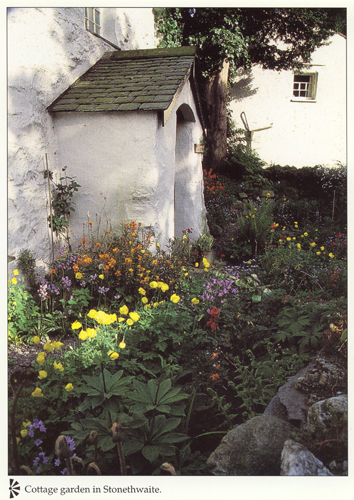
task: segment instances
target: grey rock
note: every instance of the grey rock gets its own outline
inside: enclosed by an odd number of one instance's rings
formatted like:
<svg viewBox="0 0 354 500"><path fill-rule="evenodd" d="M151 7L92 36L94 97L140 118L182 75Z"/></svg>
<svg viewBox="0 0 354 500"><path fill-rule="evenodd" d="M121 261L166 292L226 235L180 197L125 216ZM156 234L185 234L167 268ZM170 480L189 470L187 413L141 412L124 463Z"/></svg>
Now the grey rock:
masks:
<svg viewBox="0 0 354 500"><path fill-rule="evenodd" d="M311 362L308 366L302 369L295 375L289 378L287 382L279 388L278 393L271 401L265 410L263 414L264 415L274 416L288 422L301 429L306 427L307 421L307 406L306 401L307 395L296 387L298 380L305 376L314 366L314 362Z"/></svg>
<svg viewBox="0 0 354 500"><path fill-rule="evenodd" d="M285 442L296 429L290 424L272 416L259 416L253 418L231 430L222 440L220 444L214 452L208 457L207 465L212 474L217 475L235 475L239 476L258 475L280 475L281 453Z"/></svg>
<svg viewBox="0 0 354 500"><path fill-rule="evenodd" d="M314 403L308 410L307 423L307 428L310 432L314 432L318 430L324 430L338 425L338 421L347 422L348 418L348 395L342 395L334 397Z"/></svg>
<svg viewBox="0 0 354 500"><path fill-rule="evenodd" d="M210 234L215 237L219 237L222 235L223 231L222 227L216 224L210 224L209 229L210 227Z"/></svg>
<svg viewBox="0 0 354 500"><path fill-rule="evenodd" d="M324 466L322 462L315 457L306 447L290 439L288 439L285 443L281 456L281 470L280 475L285 476L332 476L333 474Z"/></svg>

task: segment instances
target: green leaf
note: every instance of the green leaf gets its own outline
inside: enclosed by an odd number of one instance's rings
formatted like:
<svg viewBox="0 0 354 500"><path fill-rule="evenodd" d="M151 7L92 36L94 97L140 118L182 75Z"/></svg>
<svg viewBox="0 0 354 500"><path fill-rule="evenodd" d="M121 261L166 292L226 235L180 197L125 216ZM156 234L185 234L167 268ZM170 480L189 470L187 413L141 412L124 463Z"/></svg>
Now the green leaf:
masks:
<svg viewBox="0 0 354 500"><path fill-rule="evenodd" d="M175 418L175 417L167 419L164 415L158 415L155 420L154 425L152 431L152 436L154 440L163 434L169 432L174 429L180 424L181 420L180 418Z"/></svg>
<svg viewBox="0 0 354 500"><path fill-rule="evenodd" d="M156 404L157 398L156 399L157 391L157 384L155 380L149 380L147 384L147 387L150 394L151 402L151 403Z"/></svg>
<svg viewBox="0 0 354 500"><path fill-rule="evenodd" d="M171 409L172 408L168 405L158 405L157 407L156 405L156 410L161 412L164 413L170 413Z"/></svg>
<svg viewBox="0 0 354 500"><path fill-rule="evenodd" d="M158 443L168 443L170 444L184 441L191 438L187 435L182 433L170 433L159 437L157 440Z"/></svg>
<svg viewBox="0 0 354 500"><path fill-rule="evenodd" d="M130 455L139 451L143 448L144 444L141 440L135 439L131 439L128 441L123 443L122 447L124 455L126 456Z"/></svg>
<svg viewBox="0 0 354 500"><path fill-rule="evenodd" d="M261 295L257 294L253 294L252 297L252 302L257 302L255 303L261 302L262 298Z"/></svg>
<svg viewBox="0 0 354 500"><path fill-rule="evenodd" d="M151 398L151 393L148 388L147 385L135 379L133 381L133 385L137 392L140 396L142 398L138 399L135 399L135 400L143 402L143 401L153 403L155 402L155 398ZM135 394L134 392L130 395Z"/></svg>
<svg viewBox="0 0 354 500"><path fill-rule="evenodd" d="M169 379L162 381L159 385L156 398L156 399L157 404L170 389L172 384L170 379Z"/></svg>
<svg viewBox="0 0 354 500"><path fill-rule="evenodd" d="M159 448L153 445L148 445L143 447L142 452L143 456L149 460L151 464L159 455Z"/></svg>
<svg viewBox="0 0 354 500"><path fill-rule="evenodd" d="M114 448L116 444L113 442L111 436L107 436L105 437L99 441L99 445L103 452L108 451Z"/></svg>

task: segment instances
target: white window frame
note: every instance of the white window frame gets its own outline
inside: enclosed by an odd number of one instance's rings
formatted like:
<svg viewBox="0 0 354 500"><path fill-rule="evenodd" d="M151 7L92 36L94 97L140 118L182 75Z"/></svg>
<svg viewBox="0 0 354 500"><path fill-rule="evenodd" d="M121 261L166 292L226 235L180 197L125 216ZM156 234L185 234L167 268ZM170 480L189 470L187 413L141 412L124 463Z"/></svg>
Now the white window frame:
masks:
<svg viewBox="0 0 354 500"><path fill-rule="evenodd" d="M293 78L293 84L292 95L291 102L316 102L317 88L318 72L295 72ZM305 82L296 82L295 80L297 76L302 76L309 77L308 82L304 81ZM305 95L294 96L295 92L301 93Z"/></svg>
<svg viewBox="0 0 354 500"><path fill-rule="evenodd" d="M99 8L85 8L85 27L88 31L97 35L101 35L101 13Z"/></svg>

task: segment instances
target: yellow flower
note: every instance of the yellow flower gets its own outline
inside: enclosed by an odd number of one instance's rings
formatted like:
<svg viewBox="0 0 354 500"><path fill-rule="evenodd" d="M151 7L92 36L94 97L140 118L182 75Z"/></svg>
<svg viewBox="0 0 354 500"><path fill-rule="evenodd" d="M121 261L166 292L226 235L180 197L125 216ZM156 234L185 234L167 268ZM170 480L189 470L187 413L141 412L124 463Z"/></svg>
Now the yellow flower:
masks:
<svg viewBox="0 0 354 500"><path fill-rule="evenodd" d="M308 236L308 233L306 232L304 232L304 236Z"/></svg>
<svg viewBox="0 0 354 500"><path fill-rule="evenodd" d="M11 281L13 285L14 284L17 284L17 280L14 276Z"/></svg>
<svg viewBox="0 0 354 500"><path fill-rule="evenodd" d="M110 315L106 313L103 311L99 311L96 315L95 319L99 324L108 325L118 320L116 314L112 314Z"/></svg>
<svg viewBox="0 0 354 500"><path fill-rule="evenodd" d="M310 245L312 247L316 246L316 243L315 242L311 242Z"/></svg>
<svg viewBox="0 0 354 500"><path fill-rule="evenodd" d="M88 335L86 331L82 330L81 331L78 337L78 338L83 341L87 339L88 337Z"/></svg>
<svg viewBox="0 0 354 500"><path fill-rule="evenodd" d="M75 278L77 279L81 279L83 276L84 275L80 272L78 272L75 274Z"/></svg>
<svg viewBox="0 0 354 500"><path fill-rule="evenodd" d="M125 318L119 317L118 320L119 323L123 322L127 319Z"/></svg>
<svg viewBox="0 0 354 500"><path fill-rule="evenodd" d="M42 353L39 353L36 359L36 362L40 365L42 365L43 364L45 360L46 354L45 352L40 352Z"/></svg>
<svg viewBox="0 0 354 500"><path fill-rule="evenodd" d="M119 348L124 349L126 346L126 344L124 341L120 342L119 347Z"/></svg>
<svg viewBox="0 0 354 500"><path fill-rule="evenodd" d="M333 253L329 253L329 257L332 258L334 258L334 254Z"/></svg>
<svg viewBox="0 0 354 500"><path fill-rule="evenodd" d="M37 345L38 344L40 343L40 338L38 336L34 336L32 339L32 342Z"/></svg>
<svg viewBox="0 0 354 500"><path fill-rule="evenodd" d="M97 331L96 330L91 328L87 328L87 332L86 330L87 335L89 338L93 338L97 335Z"/></svg>
<svg viewBox="0 0 354 500"><path fill-rule="evenodd" d="M52 342L46 342L43 347L44 350L48 352L52 352L50 351L54 350L54 348L52 344L50 343Z"/></svg>
<svg viewBox="0 0 354 500"><path fill-rule="evenodd" d="M324 245L323 247L322 245L320 248L321 251L324 251L325 249Z"/></svg>
<svg viewBox="0 0 354 500"><path fill-rule="evenodd" d="M300 251L301 247L301 244L299 243L297 243L297 247Z"/></svg>
<svg viewBox="0 0 354 500"><path fill-rule="evenodd" d="M135 312L130 312L132 313L129 313L130 318L134 321L135 321L135 322L139 320L140 318L139 314Z"/></svg>
<svg viewBox="0 0 354 500"><path fill-rule="evenodd" d="M199 304L200 301L198 300L200 299L194 298L191 300L192 303L196 305Z"/></svg>
<svg viewBox="0 0 354 500"><path fill-rule="evenodd" d="M150 287L154 289L158 287L158 283L156 281L152 281L151 283L150 281Z"/></svg>
<svg viewBox="0 0 354 500"><path fill-rule="evenodd" d="M134 323L132 319L128 318L126 324L129 326L133 325Z"/></svg>
<svg viewBox="0 0 354 500"><path fill-rule="evenodd" d="M43 379L47 377L47 372L44 370L40 370L39 373L38 377L39 379Z"/></svg>
<svg viewBox="0 0 354 500"><path fill-rule="evenodd" d="M113 360L118 359L119 355L120 354L114 351L110 351L109 350L108 355L112 361Z"/></svg>
<svg viewBox="0 0 354 500"><path fill-rule="evenodd" d="M315 255L320 255L322 253L319 251L315 253L317 254Z"/></svg>
<svg viewBox="0 0 354 500"><path fill-rule="evenodd" d="M161 288L162 292L167 292L165 291L169 290L169 285L165 284L167 283L159 282L159 287Z"/></svg>
<svg viewBox="0 0 354 500"><path fill-rule="evenodd" d="M58 364L55 360L53 363L53 366L55 370L64 371L64 368L60 362Z"/></svg>
<svg viewBox="0 0 354 500"><path fill-rule="evenodd" d="M65 387L65 390L68 392L72 391L74 388L73 384L72 383L68 383Z"/></svg>
<svg viewBox="0 0 354 500"><path fill-rule="evenodd" d="M31 424L31 420L30 422L27 418L26 421L22 422L22 426L25 428L29 426Z"/></svg>
<svg viewBox="0 0 354 500"><path fill-rule="evenodd" d="M249 265L253 263L250 261L247 262Z"/></svg>
<svg viewBox="0 0 354 500"><path fill-rule="evenodd" d="M210 266L210 264L206 258L204 256L203 261L203 265L205 268L209 268Z"/></svg>
<svg viewBox="0 0 354 500"><path fill-rule="evenodd" d="M13 272L13 273L16 277L19 273L19 272L16 268Z"/></svg>
<svg viewBox="0 0 354 500"><path fill-rule="evenodd" d="M123 306L119 309L120 314L123 315L128 315L129 311L128 307L125 305Z"/></svg>
<svg viewBox="0 0 354 500"><path fill-rule="evenodd" d="M30 394L34 397L43 397L42 390L41 388L36 387L36 389Z"/></svg>
<svg viewBox="0 0 354 500"><path fill-rule="evenodd" d="M142 303L145 304L149 303L148 302L148 301L147 297L143 297L142 299Z"/></svg>
<svg viewBox="0 0 354 500"><path fill-rule="evenodd" d="M160 243L157 243L156 247L157 246L159 249L161 247Z"/></svg>
<svg viewBox="0 0 354 500"><path fill-rule="evenodd" d="M52 342L53 349L60 349L63 344L64 343L58 342L60 341L56 341Z"/></svg>
<svg viewBox="0 0 354 500"><path fill-rule="evenodd" d="M77 329L82 328L82 324L80 322L76 320L71 326L73 330Z"/></svg>
<svg viewBox="0 0 354 500"><path fill-rule="evenodd" d="M141 286L138 290L139 293L144 296L146 295L146 292Z"/></svg>
<svg viewBox="0 0 354 500"><path fill-rule="evenodd" d="M21 437L26 437L28 433L27 429L23 429L20 431Z"/></svg>
<svg viewBox="0 0 354 500"><path fill-rule="evenodd" d="M287 237L287 241L291 241L291 237Z"/></svg>
<svg viewBox="0 0 354 500"><path fill-rule="evenodd" d="M89 317L93 319L95 319L96 315L97 315L97 311L93 309L91 309L87 315ZM81 324L80 327L82 326ZM77 328L79 328L78 326Z"/></svg>
<svg viewBox="0 0 354 500"><path fill-rule="evenodd" d="M98 276L102 281L104 279L104 275L102 274Z"/></svg>
<svg viewBox="0 0 354 500"><path fill-rule="evenodd" d="M195 264L195 267L199 267L199 263L197 261Z"/></svg>
<svg viewBox="0 0 354 500"><path fill-rule="evenodd" d="M173 303L177 303L179 302L180 298L178 295L174 294L170 297L170 299Z"/></svg>

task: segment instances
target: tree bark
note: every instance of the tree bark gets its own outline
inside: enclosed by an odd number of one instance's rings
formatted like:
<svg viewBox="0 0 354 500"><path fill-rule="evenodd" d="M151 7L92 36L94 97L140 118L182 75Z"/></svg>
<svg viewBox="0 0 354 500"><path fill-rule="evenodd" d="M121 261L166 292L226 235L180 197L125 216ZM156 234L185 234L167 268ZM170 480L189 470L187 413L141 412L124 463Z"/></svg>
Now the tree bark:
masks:
<svg viewBox="0 0 354 500"><path fill-rule="evenodd" d="M207 136L208 140L208 147L207 154L205 158L205 163L207 167L215 170L219 167L227 152L227 111L228 89L228 85L229 63L224 60L222 69L214 73L205 84L205 95L209 124Z"/></svg>

